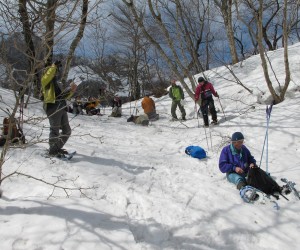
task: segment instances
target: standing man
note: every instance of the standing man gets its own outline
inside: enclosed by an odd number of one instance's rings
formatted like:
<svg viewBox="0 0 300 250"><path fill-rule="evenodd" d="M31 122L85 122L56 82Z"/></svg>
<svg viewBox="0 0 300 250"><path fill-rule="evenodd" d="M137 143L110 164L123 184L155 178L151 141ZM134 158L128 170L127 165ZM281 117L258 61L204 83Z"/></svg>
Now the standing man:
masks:
<svg viewBox="0 0 300 250"><path fill-rule="evenodd" d="M220 98L218 94L215 90L212 84L204 79L203 77L199 77L198 80L199 85L197 87L195 93L195 101L196 103L199 99L199 98L201 94L201 103L200 107L203 117L204 122L204 126L207 127L209 126L208 113L208 108L212 116L212 124L216 124L218 123L216 110L215 108L214 101L212 95L213 95L218 98Z"/></svg>
<svg viewBox="0 0 300 250"><path fill-rule="evenodd" d="M71 134L71 130L68 119L67 110L67 106L66 99L70 98L74 93L76 91L77 85L73 83L71 83L70 87L62 91L60 87L58 82L57 75L62 65L60 61L55 61L51 66L47 67L43 75L41 80L43 97L44 107L50 124L49 145L49 156L55 156L61 158L65 157L67 151L62 148L68 139ZM63 131L60 133L60 129Z"/></svg>
<svg viewBox="0 0 300 250"><path fill-rule="evenodd" d="M178 120L176 113L177 106L178 106L181 112L182 116L182 120L186 120L186 113L184 108L182 104L181 105L181 100L184 100L184 94L182 89L181 86L177 85L175 80L171 80L171 86L169 90L169 95L172 100L171 111L171 113L173 120Z"/></svg>

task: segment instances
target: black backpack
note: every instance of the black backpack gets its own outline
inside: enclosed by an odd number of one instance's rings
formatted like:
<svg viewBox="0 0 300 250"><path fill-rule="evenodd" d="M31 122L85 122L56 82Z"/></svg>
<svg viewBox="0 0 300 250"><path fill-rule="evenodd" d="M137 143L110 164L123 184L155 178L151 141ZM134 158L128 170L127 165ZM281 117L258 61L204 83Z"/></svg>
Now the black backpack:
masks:
<svg viewBox="0 0 300 250"><path fill-rule="evenodd" d="M268 195L273 195L277 192L281 194L282 189L272 177L263 170L262 169L257 167L258 168L250 168L249 172L248 173L247 183L251 186L256 188L265 193Z"/></svg>
<svg viewBox="0 0 300 250"><path fill-rule="evenodd" d="M24 144L25 142L25 137L19 123L18 122L16 118L12 118L6 117L3 120L3 126L2 131L3 129L3 134L0 138L0 146L4 146L7 140L11 141L11 143L15 143L20 142Z"/></svg>

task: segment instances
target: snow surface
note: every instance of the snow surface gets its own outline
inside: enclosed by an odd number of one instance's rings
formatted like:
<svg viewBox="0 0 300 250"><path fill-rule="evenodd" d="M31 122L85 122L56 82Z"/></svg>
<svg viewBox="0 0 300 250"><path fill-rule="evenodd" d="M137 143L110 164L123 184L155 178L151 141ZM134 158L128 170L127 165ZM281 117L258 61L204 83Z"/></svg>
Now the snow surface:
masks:
<svg viewBox="0 0 300 250"><path fill-rule="evenodd" d="M280 209L276 211L271 204L248 204L243 202L235 186L227 182L225 175L219 171L218 162L220 151L227 144L232 133L239 130L245 135L245 143L260 164L266 129L266 104L270 99L258 56L253 56L240 64L232 66L232 70L245 86L252 90L252 94L233 82L233 77L224 66L205 73L220 95L221 107L219 101L215 99L220 125L204 130L202 118L196 119L194 101L188 96L186 107L188 122L170 122L171 99L167 96L155 100L160 119L146 127L125 122L131 113L142 114L141 101L129 103L123 105L123 118L108 117L112 109L106 109L103 116L75 116L68 114L73 131L65 148L74 149L78 152L70 162L44 158L50 126L40 103L31 104L24 111L24 131L31 147L10 149L3 167L3 175L8 175L16 171L24 175L13 175L2 182L3 196L0 200L0 249L70 250L141 249L234 249L297 249L300 244L300 220L299 216L300 202L293 194L288 194L289 202L281 198L278 202ZM300 90L300 43L290 47L289 57L292 79L285 101L273 107L269 128L268 151L264 150L261 167L268 168L272 176L282 185L281 178L287 178L297 183L300 191L300 156L299 152ZM284 83L283 49L268 53L276 75L272 80ZM188 156L183 152L188 145L199 145L207 151L208 157L202 161ZM12 92L0 88L1 100L1 118L5 115L3 111L14 103ZM78 190L63 190L46 184L46 182L67 188L74 188ZM38 140L44 142L32 144Z"/></svg>

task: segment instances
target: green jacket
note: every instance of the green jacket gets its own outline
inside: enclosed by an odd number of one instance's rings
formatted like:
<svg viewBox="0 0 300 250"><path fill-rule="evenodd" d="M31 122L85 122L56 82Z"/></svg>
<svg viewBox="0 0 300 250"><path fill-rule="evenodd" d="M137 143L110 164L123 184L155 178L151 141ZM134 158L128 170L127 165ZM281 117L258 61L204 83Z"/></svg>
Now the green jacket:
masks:
<svg viewBox="0 0 300 250"><path fill-rule="evenodd" d="M172 100L177 101L181 101L179 100L184 99L184 93L181 87L177 85L173 86L169 89L169 95L171 99L172 97Z"/></svg>
<svg viewBox="0 0 300 250"><path fill-rule="evenodd" d="M54 104L56 102L55 87L53 80L57 72L57 66L54 64L49 67L48 67L43 75L41 80L43 97L44 97L44 104L50 103ZM73 94L71 91L67 96L66 100L67 99L71 98Z"/></svg>

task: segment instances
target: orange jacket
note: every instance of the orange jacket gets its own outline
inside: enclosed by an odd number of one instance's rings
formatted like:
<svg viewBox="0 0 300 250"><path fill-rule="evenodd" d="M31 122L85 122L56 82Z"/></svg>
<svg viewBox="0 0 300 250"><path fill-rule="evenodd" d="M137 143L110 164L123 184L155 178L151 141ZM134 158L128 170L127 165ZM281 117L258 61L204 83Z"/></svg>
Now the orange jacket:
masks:
<svg viewBox="0 0 300 250"><path fill-rule="evenodd" d="M143 100L142 101L142 108L144 109L144 113L150 113L154 111L155 111L155 104L152 98L145 96Z"/></svg>

